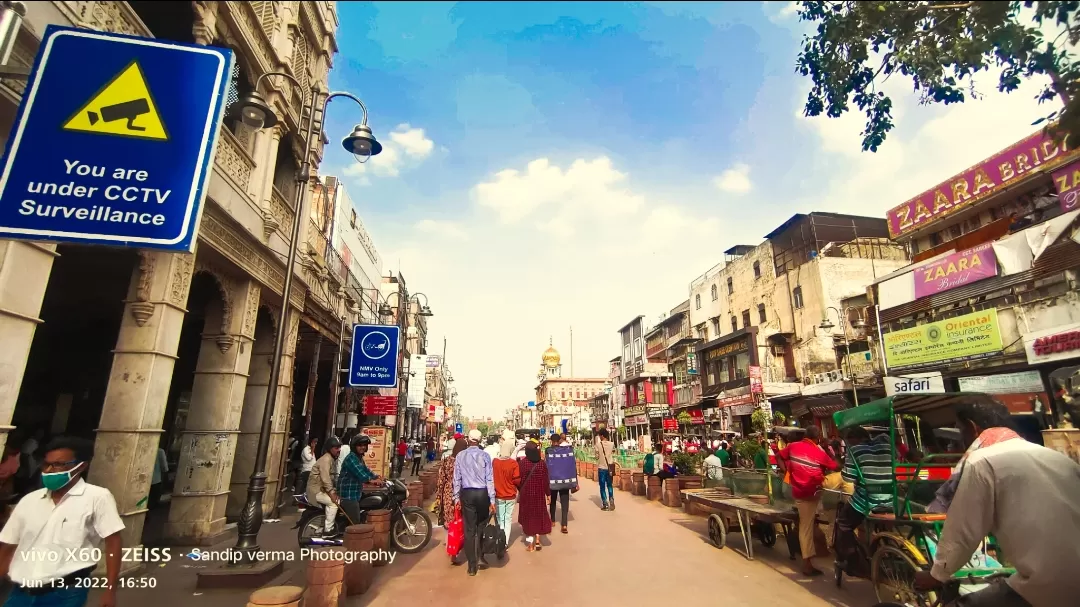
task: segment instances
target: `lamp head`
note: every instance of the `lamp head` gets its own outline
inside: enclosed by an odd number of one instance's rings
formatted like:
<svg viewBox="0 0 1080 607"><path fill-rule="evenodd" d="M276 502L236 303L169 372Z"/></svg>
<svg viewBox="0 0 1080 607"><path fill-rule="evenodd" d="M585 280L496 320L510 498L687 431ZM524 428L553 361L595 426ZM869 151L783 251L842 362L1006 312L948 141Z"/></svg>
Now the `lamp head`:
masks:
<svg viewBox="0 0 1080 607"><path fill-rule="evenodd" d="M236 103L234 111L245 125L257 129L273 127L278 121L276 115L267 102L256 92L250 92Z"/></svg>
<svg viewBox="0 0 1080 607"><path fill-rule="evenodd" d="M381 316L389 316L393 314L392 308L386 303L382 303L379 307L378 311Z"/></svg>
<svg viewBox="0 0 1080 607"><path fill-rule="evenodd" d="M853 329L860 330L867 328L867 322L860 318L852 322L851 325Z"/></svg>
<svg viewBox="0 0 1080 607"><path fill-rule="evenodd" d="M418 313L419 316L429 317L433 316L433 312L431 310L429 306L425 305L420 308L420 310Z"/></svg>
<svg viewBox="0 0 1080 607"><path fill-rule="evenodd" d="M823 319L821 324L819 325L821 329L826 330L832 330L835 326L827 317Z"/></svg>
<svg viewBox="0 0 1080 607"><path fill-rule="evenodd" d="M365 162L369 157L377 155L382 152L382 145L377 141L370 128L365 124L360 124L355 126L351 134L342 140L342 145L346 151L350 152L361 162Z"/></svg>

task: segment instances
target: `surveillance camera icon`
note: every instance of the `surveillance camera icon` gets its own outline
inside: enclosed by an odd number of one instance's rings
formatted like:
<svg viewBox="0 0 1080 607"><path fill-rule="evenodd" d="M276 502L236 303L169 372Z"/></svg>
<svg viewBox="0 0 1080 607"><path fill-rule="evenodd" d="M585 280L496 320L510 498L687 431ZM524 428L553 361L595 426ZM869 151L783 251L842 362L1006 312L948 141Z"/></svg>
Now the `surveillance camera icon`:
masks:
<svg viewBox="0 0 1080 607"><path fill-rule="evenodd" d="M87 111L88 118L91 125L95 124L100 120L107 122L112 122L118 120L127 120L126 129L133 131L146 131L145 127L141 127L134 125L134 120L140 116L150 112L150 107L147 98L139 99L103 107L100 110L100 116L95 112L91 111Z"/></svg>

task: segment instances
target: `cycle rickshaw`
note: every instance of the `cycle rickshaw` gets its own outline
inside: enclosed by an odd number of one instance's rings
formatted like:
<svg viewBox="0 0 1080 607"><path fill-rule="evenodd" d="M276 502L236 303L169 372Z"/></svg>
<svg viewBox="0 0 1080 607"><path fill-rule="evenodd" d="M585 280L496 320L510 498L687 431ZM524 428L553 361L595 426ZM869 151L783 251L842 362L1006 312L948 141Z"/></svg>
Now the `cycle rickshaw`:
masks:
<svg viewBox="0 0 1080 607"><path fill-rule="evenodd" d="M932 395L896 395L834 413L833 420L840 433L858 426L882 433L887 431L891 448L892 478L886 482L866 480L856 463L855 468L858 482L872 492L892 495L891 504L871 510L860 530L858 565L867 570L879 601L921 607L940 605L946 598L916 591L913 586L915 572L930 568L947 518L945 514L927 512L926 507L934 498L936 490L951 476L952 469L963 456L962 449L912 458L917 462L901 461L897 456L899 444L914 443L916 448L908 453L918 454L940 449L922 443L922 427L953 427L956 421L953 408L960 404L997 403L990 395L975 393L949 393ZM994 538L987 538L968 564L953 577L962 595L985 586L987 580L1010 574L1014 571L1004 565ZM835 582L840 585L846 570L851 572L853 563L838 563Z"/></svg>

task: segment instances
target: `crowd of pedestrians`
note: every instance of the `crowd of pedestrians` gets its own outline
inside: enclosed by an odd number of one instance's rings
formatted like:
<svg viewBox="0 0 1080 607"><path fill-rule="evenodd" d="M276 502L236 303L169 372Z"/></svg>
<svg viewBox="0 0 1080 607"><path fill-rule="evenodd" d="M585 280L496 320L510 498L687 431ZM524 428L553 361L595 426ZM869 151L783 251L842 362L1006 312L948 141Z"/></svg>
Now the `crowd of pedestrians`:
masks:
<svg viewBox="0 0 1080 607"><path fill-rule="evenodd" d="M487 555L495 553L501 559L511 539L515 506L525 552L537 552L543 549L543 538L552 534L554 520L559 520L561 533L569 533L570 496L579 490L576 460L572 446L558 434L551 436L551 446L543 450L538 436L517 439L512 431L507 431L481 449L483 434L478 430L471 430L466 437L458 434L448 440L437 484L435 511L440 525L446 527L453 537L457 524L463 529L463 548L468 575L473 576L488 566ZM462 565L454 542L447 542L451 565Z"/></svg>

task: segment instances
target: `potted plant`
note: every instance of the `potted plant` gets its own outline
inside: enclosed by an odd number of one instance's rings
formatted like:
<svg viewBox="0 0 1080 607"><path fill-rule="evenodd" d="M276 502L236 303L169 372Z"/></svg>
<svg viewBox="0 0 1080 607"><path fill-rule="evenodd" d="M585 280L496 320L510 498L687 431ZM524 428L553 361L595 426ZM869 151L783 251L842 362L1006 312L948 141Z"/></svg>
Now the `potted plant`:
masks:
<svg viewBox="0 0 1080 607"><path fill-rule="evenodd" d="M773 426L784 426L786 422L786 416L781 412L773 412Z"/></svg>
<svg viewBox="0 0 1080 607"><path fill-rule="evenodd" d="M692 424L692 417L687 411L682 411L677 415L676 420L680 425L684 426L683 430L685 431L685 426Z"/></svg>
<svg viewBox="0 0 1080 607"><path fill-rule="evenodd" d="M751 425L754 431L762 434L766 433L769 422L768 412L764 409L758 408L751 415Z"/></svg>

